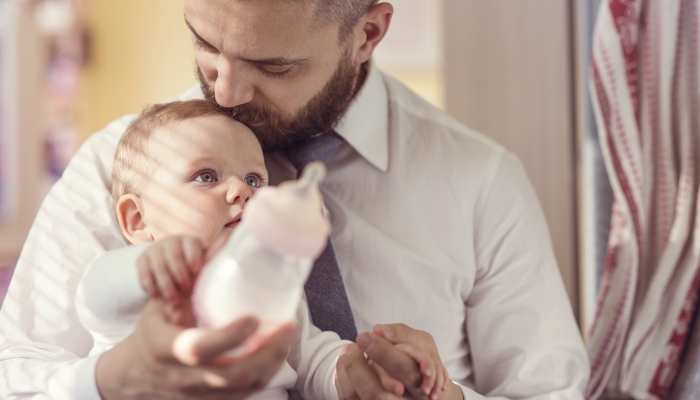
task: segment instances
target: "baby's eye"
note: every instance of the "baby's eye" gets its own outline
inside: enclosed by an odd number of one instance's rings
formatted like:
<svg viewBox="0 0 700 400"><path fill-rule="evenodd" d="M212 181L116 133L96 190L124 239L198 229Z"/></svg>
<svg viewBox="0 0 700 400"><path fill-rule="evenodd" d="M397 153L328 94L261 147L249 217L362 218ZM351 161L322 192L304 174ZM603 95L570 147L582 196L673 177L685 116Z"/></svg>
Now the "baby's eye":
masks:
<svg viewBox="0 0 700 400"><path fill-rule="evenodd" d="M211 171L204 171L200 173L195 177L195 181L206 183L210 183L217 182L218 178L215 172Z"/></svg>
<svg viewBox="0 0 700 400"><path fill-rule="evenodd" d="M248 185L252 187L260 187L262 182L261 183L261 179L258 175L250 174L252 175L247 175L244 180L244 182Z"/></svg>

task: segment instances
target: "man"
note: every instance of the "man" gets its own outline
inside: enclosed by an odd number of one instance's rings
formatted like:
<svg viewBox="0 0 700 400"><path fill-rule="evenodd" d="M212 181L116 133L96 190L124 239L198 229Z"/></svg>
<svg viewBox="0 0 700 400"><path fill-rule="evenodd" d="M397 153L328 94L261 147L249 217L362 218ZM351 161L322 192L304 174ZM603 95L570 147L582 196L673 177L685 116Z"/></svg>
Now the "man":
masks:
<svg viewBox="0 0 700 400"><path fill-rule="evenodd" d="M415 348L429 353L447 368L451 380L442 398L451 399L492 397L554 399L581 399L589 366L555 262L542 212L517 159L489 139L466 129L372 66L371 54L388 29L393 10L390 4L367 0L185 0L185 18L191 32L202 88L190 90L178 99L206 97L251 127L267 151L272 184L297 175L284 152L291 146L332 130L345 140L327 162L329 172L321 190L333 224L332 243L359 336L337 360L336 385L340 398L425 398L417 389L417 365L398 348ZM255 327L255 320L245 319L220 330L183 329L166 323L160 302L149 303L134 334L100 357L84 358L92 345L86 331L78 324L72 301L81 272L100 252L125 245L110 211L109 178L115 144L133 115L113 122L86 142L43 204L24 249L0 319L0 392L6 397L53 397L154 398L244 398L270 380L285 358L294 328L284 327L254 352L221 360L222 353L240 344Z"/></svg>

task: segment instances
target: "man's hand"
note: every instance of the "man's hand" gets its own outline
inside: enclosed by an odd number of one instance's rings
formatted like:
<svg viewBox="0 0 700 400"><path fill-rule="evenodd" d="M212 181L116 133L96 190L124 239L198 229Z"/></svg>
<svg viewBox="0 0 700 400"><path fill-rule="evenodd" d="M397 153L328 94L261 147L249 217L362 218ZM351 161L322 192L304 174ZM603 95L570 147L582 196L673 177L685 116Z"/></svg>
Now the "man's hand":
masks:
<svg viewBox="0 0 700 400"><path fill-rule="evenodd" d="M214 330L182 327L169 322L165 315L165 304L160 300L151 300L145 308L135 332L125 340L102 355L97 364L96 379L101 396L106 400L115 399L241 399L264 387L278 370L287 357L289 346L295 335L295 328L289 324L281 328L265 342L246 348L244 343L257 327L257 321L252 318L244 318L223 328ZM245 351L237 355L224 354L243 344Z"/></svg>
<svg viewBox="0 0 700 400"><path fill-rule="evenodd" d="M463 400L462 391L450 380L447 372L440 359L437 347L431 335L426 332L415 330L403 324L376 325L372 333L363 333L357 336L357 345L349 345L348 350L356 348L359 354L365 353L366 357L348 357L346 352L338 358L336 384L341 399L394 398L390 396L402 396L418 400Z"/></svg>

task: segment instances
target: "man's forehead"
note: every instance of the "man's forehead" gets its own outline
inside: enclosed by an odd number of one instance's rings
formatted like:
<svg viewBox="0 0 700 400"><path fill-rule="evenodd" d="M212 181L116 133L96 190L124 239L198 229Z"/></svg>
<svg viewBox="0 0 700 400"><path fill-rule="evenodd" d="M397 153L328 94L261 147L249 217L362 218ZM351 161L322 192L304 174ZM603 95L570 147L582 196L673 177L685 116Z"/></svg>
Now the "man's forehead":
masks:
<svg viewBox="0 0 700 400"><path fill-rule="evenodd" d="M277 40L288 38L290 34L297 36L304 36L312 33L317 26L314 12L315 2L310 0L185 0L185 17L188 22L201 36L234 36L260 40Z"/></svg>

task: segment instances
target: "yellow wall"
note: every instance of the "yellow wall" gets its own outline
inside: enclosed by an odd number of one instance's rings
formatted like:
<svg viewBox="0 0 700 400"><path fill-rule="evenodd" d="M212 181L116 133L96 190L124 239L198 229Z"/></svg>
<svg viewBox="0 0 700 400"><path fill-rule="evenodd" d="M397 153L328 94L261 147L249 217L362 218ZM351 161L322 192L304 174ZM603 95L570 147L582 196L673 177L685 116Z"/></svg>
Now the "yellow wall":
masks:
<svg viewBox="0 0 700 400"><path fill-rule="evenodd" d="M189 37L189 32L184 23L182 1L168 0L93 0L88 3L88 21L92 35L92 57L85 70L81 88L82 96L77 119L84 138L104 127L108 122L125 114L140 111L144 105L160 102L181 92L196 83L193 55Z"/></svg>

